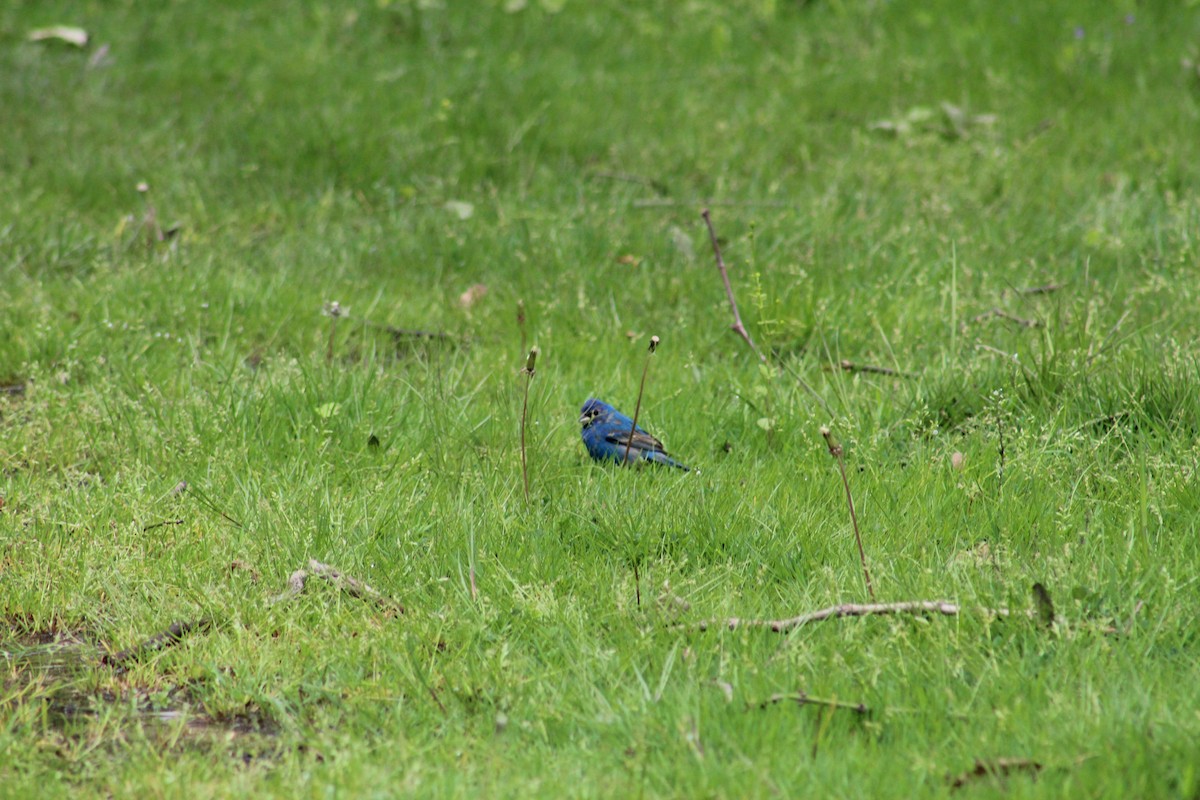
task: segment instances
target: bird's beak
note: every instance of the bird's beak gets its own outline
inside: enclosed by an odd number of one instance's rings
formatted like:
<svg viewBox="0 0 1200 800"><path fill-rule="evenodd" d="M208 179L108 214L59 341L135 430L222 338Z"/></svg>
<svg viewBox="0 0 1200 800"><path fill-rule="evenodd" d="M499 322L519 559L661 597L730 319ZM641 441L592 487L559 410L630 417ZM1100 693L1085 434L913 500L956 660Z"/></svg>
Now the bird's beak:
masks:
<svg viewBox="0 0 1200 800"><path fill-rule="evenodd" d="M579 419L580 424L584 427L587 427L591 421L591 417L586 414L582 414Z"/></svg>

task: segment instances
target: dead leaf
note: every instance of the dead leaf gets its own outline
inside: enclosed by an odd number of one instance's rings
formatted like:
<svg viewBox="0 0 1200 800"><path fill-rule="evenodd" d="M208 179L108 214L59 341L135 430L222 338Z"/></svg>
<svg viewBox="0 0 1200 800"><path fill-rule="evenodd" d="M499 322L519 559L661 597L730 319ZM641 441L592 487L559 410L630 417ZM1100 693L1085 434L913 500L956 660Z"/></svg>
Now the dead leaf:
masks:
<svg viewBox="0 0 1200 800"><path fill-rule="evenodd" d="M94 51L88 60L88 69L96 69L107 65L112 62L109 57L110 47L108 44L103 44Z"/></svg>
<svg viewBox="0 0 1200 800"><path fill-rule="evenodd" d="M641 258L631 254L624 254L617 259L618 263L625 265L636 267L642 262Z"/></svg>
<svg viewBox="0 0 1200 800"><path fill-rule="evenodd" d="M728 682L713 678L710 682L710 684L720 689L726 700L726 702L733 702L734 694L733 686Z"/></svg>
<svg viewBox="0 0 1200 800"><path fill-rule="evenodd" d="M673 246L680 254L684 260L689 262L693 260L695 255L692 239L683 229L673 224L668 231Z"/></svg>
<svg viewBox="0 0 1200 800"><path fill-rule="evenodd" d="M488 287L480 282L472 285L461 294L458 299L458 305L464 309L469 309L480 299L484 297L488 292Z"/></svg>
<svg viewBox="0 0 1200 800"><path fill-rule="evenodd" d="M29 41L37 42L46 41L61 41L77 47L85 47L89 40L89 34L82 28L71 26L60 25L32 30L27 37Z"/></svg>

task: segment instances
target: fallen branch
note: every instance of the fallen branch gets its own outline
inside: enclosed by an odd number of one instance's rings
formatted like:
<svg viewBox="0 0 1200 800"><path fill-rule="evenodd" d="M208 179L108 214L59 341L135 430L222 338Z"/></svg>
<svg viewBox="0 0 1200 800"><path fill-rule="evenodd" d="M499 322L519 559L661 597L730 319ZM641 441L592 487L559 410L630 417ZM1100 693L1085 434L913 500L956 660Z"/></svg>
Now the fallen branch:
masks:
<svg viewBox="0 0 1200 800"><path fill-rule="evenodd" d="M848 360L842 359L839 364L841 370L853 373L857 372L895 377L910 378L914 378L919 377L914 373L901 371L886 367L872 365L856 364Z"/></svg>
<svg viewBox="0 0 1200 800"><path fill-rule="evenodd" d="M842 604L788 618L778 619L749 619L734 617L701 621L697 626L701 632L720 625L734 631L740 627L752 627L767 628L776 633L788 632L812 622L849 617L904 614L939 614L945 616L957 616L971 611L988 616L1004 618L1018 616L1035 619L1048 628L1054 624L1056 617L1049 591L1040 582L1032 585L1033 608L1017 611L1002 607L993 608L983 607L966 608L946 600L920 600L885 603L855 604ZM1124 626L1105 625L1096 629L1106 635L1126 635L1131 632L1136 616L1145 604L1138 600Z"/></svg>
<svg viewBox="0 0 1200 800"><path fill-rule="evenodd" d="M178 644L184 636L193 631L206 631L212 627L212 621L208 618L202 618L195 621L182 621L174 623L166 629L135 646L118 652L114 654L107 654L101 658L101 663L110 666L123 667L127 664L139 661L147 654Z"/></svg>
<svg viewBox="0 0 1200 800"><path fill-rule="evenodd" d="M180 518L179 519L169 520L165 520L160 522L147 525L142 528L143 532L169 525L177 525L184 524L184 519Z"/></svg>
<svg viewBox="0 0 1200 800"><path fill-rule="evenodd" d="M1039 286L1021 287L1014 288L1010 291L1017 296L1027 296L1049 294L1060 290L1066 288L1067 284L1063 283L1061 284L1051 284Z"/></svg>
<svg viewBox="0 0 1200 800"><path fill-rule="evenodd" d="M698 627L702 631L717 625L733 630L742 627L763 627L778 633L787 632L810 623L824 620L875 615L914 614L928 614L933 613L949 616L956 616L963 612L962 606L943 600L927 601L919 600L888 603L854 604L842 604L788 618L775 620L732 618L702 621ZM981 608L976 609L980 613L1006 618L1014 613L1005 608Z"/></svg>
<svg viewBox="0 0 1200 800"><path fill-rule="evenodd" d="M767 699L758 704L758 708L763 709L773 705L785 702L792 702L800 706L813 705L852 711L863 716L871 715L871 710L862 703L852 703L811 696L802 691L790 693L777 693L772 695Z"/></svg>
<svg viewBox="0 0 1200 800"><path fill-rule="evenodd" d="M287 590L267 601L272 604L295 597L304 591L309 577L316 577L327 581L351 596L360 599L369 600L384 608L405 614L404 605L388 597L361 581L343 573L334 567L310 558L307 571L303 569L295 570L289 577Z"/></svg>
<svg viewBox="0 0 1200 800"><path fill-rule="evenodd" d="M1023 772L1036 776L1043 768L1042 764L1031 759L1019 758L998 758L987 761L976 759L974 767L956 776L946 776L952 789L958 789L972 781L988 776L1001 777L1018 772Z"/></svg>
<svg viewBox="0 0 1200 800"><path fill-rule="evenodd" d="M1043 322L1039 320L1033 320L1019 317L997 307L984 312L971 319L971 323L979 323L993 318L997 318L1012 322L1022 327L1031 328L1039 328L1044 326Z"/></svg>

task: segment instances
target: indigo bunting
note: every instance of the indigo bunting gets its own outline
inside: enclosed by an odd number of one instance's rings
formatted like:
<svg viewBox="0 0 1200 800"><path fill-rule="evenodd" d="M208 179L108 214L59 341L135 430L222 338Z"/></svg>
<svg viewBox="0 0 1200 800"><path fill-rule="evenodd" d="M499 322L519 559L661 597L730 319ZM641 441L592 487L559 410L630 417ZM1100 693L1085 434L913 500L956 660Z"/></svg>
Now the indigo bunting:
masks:
<svg viewBox="0 0 1200 800"><path fill-rule="evenodd" d="M581 410L582 439L591 457L598 461L613 461L631 463L642 460L690 471L688 467L676 461L667 455L661 442L639 426L635 430L632 420L603 401L596 399L587 399ZM633 433L630 441L631 429Z"/></svg>

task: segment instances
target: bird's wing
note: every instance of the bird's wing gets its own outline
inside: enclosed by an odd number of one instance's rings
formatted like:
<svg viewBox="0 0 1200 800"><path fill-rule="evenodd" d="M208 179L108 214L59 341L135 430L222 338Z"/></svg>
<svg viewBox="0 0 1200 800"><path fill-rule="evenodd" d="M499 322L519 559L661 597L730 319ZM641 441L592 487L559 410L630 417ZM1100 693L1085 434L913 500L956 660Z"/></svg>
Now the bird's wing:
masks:
<svg viewBox="0 0 1200 800"><path fill-rule="evenodd" d="M642 429L638 426L630 439L628 426L624 426L608 432L605 436L606 441L616 445L632 447L651 452L665 452L663 444L659 440ZM627 425L631 426L632 422Z"/></svg>

